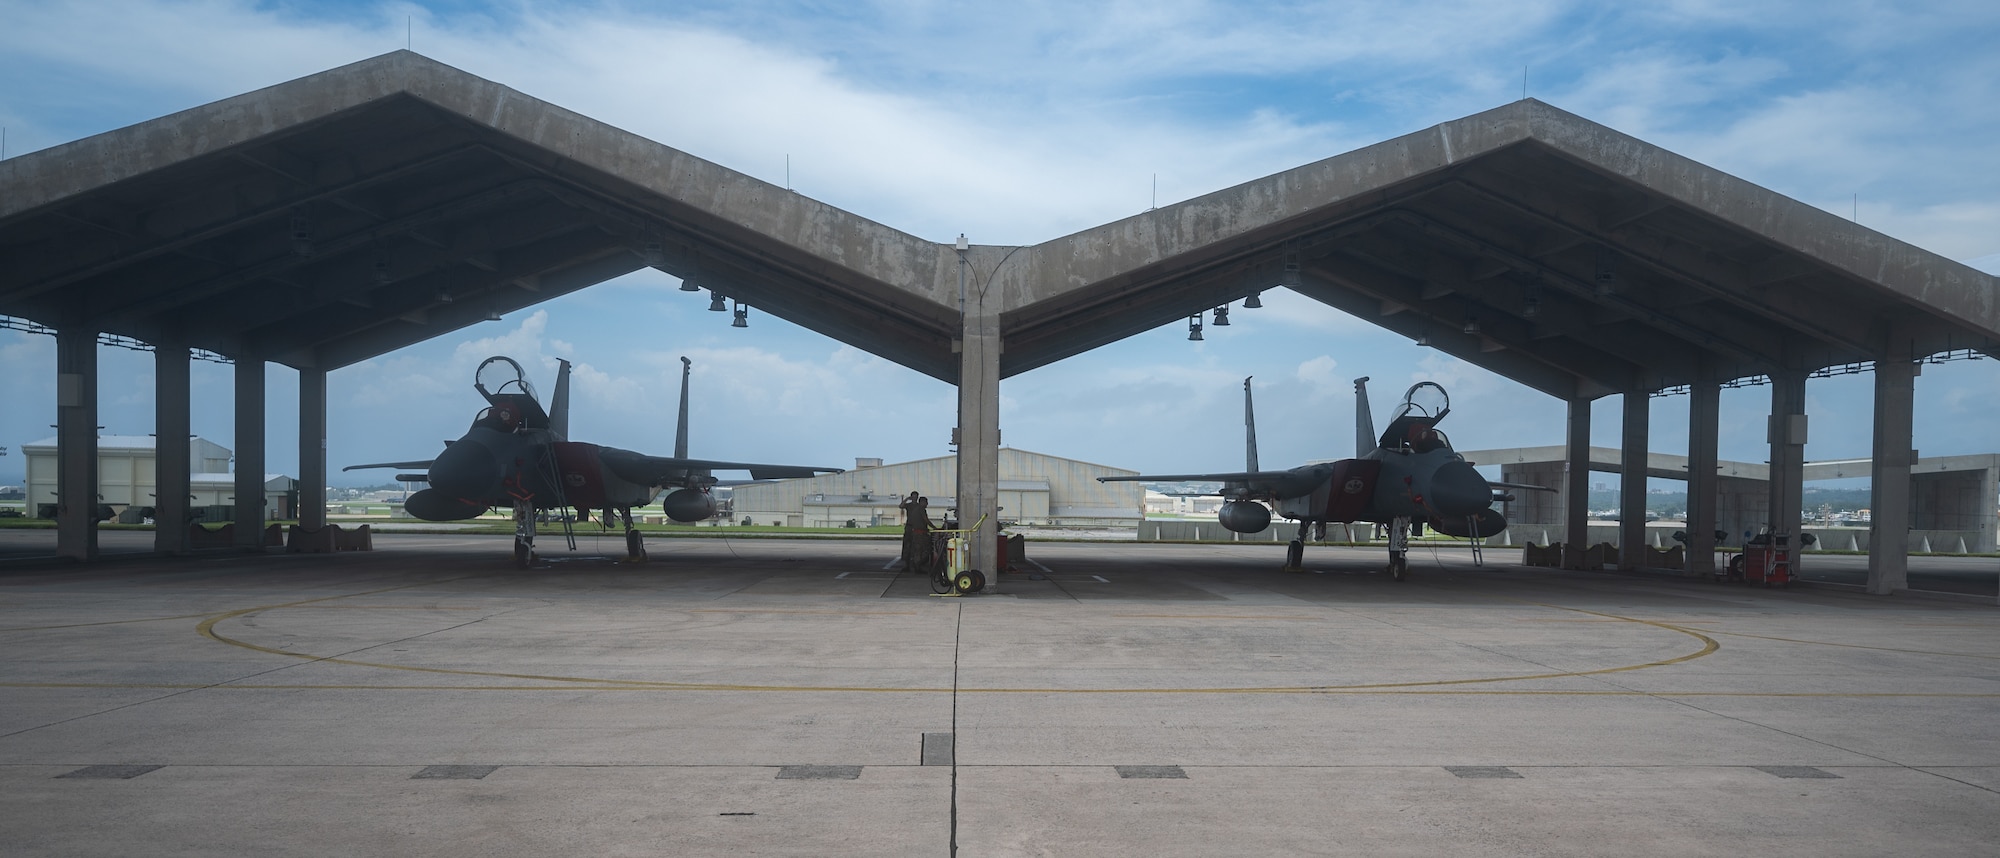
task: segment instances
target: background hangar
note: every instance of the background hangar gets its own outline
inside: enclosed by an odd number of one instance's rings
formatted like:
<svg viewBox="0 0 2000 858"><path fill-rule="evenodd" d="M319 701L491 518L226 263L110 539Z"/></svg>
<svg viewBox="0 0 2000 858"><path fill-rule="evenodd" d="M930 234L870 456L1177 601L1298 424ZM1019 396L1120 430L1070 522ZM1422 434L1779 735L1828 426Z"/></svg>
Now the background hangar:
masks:
<svg viewBox="0 0 2000 858"><path fill-rule="evenodd" d="M1804 378L1826 367L1872 363L1876 380L1871 591L1903 586L1913 378L1924 356L1967 348L2000 355L2000 306L1993 277L1536 101L1524 100L1027 248L927 242L404 50L0 162L0 310L57 332L59 475L65 498L87 498L96 482L95 345L100 334L130 337L156 346L160 436L186 434L189 348L221 353L237 366L237 473L255 481L263 472L263 364L271 360L300 370L301 496L324 492L325 373L648 265L960 387L957 494L969 519L991 511L998 498L998 380L1281 284L1570 403L1568 493L1586 490L1588 412L1594 399L1624 393L1625 451L1645 451L1647 393L1685 385L1691 394L1690 562L1710 558L1718 385L1760 375L1772 386L1771 523L1797 531L1805 435ZM167 444L160 459L159 551L186 552L185 463ZM90 504L64 502L58 512L58 554L83 561L97 555ZM1624 473L1626 504L1643 502L1644 468ZM246 548L258 538L254 506L237 511ZM1583 503L1567 504L1567 533L1583 534ZM320 506L304 503L302 526L323 526ZM973 551L995 551L990 516Z"/></svg>

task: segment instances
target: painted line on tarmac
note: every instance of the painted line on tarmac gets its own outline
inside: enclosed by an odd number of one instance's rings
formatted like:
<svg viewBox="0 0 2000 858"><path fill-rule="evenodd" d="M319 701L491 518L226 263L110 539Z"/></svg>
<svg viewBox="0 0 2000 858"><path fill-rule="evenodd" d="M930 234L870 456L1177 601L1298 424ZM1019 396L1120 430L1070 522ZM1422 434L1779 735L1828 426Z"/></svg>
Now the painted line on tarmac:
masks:
<svg viewBox="0 0 2000 858"><path fill-rule="evenodd" d="M716 608L702 609L685 609L687 613L793 614L863 616L902 616L919 615L918 611L848 611L805 609L753 608Z"/></svg>
<svg viewBox="0 0 2000 858"><path fill-rule="evenodd" d="M197 633L214 641L256 651L315 662L409 672L563 683L565 688L602 687L672 690L828 692L875 692L894 693L960 691L968 693L1109 694L1301 694L1429 688L1603 675L1679 664L1712 654L1720 649L1719 643L1698 631L1649 620L1622 617L1597 611L1509 599L1539 606L1646 625L1694 637L1705 644L1700 650L1669 659L1586 671L1573 671L1447 680L1307 686L1170 688L975 688L937 689L836 686L794 686L628 680L410 666L319 656L267 647L223 636L214 627L227 620L259 612L348 597L332 596L292 603L239 610L214 616L197 625ZM757 609L694 609L700 611L743 612ZM774 613L806 612L786 609L772 609ZM420 586L416 584L356 595ZM215 687L230 687L227 682Z"/></svg>
<svg viewBox="0 0 2000 858"><path fill-rule="evenodd" d="M1041 571L1045 576L1054 574L1050 568L1038 561L1031 558L1024 557L1023 560Z"/></svg>
<svg viewBox="0 0 2000 858"><path fill-rule="evenodd" d="M1714 630L1708 630L1715 634L1781 642L1901 653L1971 658L1990 660L2000 660L2000 655L1991 655L1897 648L1798 639Z"/></svg>
<svg viewBox="0 0 2000 858"><path fill-rule="evenodd" d="M2000 699L2000 692L1767 692L1582 690L1370 688L1271 688L1044 689L1012 688L961 688L956 690L969 693L1172 694L1317 694L1338 695L1614 697L1679 698L1685 697L1827 699ZM0 688L106 690L263 690L553 692L598 691L647 692L720 691L767 692L772 691L936 694L952 692L951 687L891 687L678 685L664 682L654 686L622 684L541 685L305 684L218 684L39 682L0 682Z"/></svg>

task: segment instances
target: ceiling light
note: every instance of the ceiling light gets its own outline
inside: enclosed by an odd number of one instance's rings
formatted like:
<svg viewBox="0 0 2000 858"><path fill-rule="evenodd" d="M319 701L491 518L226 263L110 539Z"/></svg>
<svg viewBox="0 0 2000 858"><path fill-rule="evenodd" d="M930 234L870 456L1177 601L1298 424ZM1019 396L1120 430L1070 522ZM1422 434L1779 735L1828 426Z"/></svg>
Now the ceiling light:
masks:
<svg viewBox="0 0 2000 858"><path fill-rule="evenodd" d="M1477 316L1468 316L1463 325L1462 332L1469 335L1475 335L1480 333L1481 328Z"/></svg>
<svg viewBox="0 0 2000 858"><path fill-rule="evenodd" d="M1229 307L1225 305L1217 307L1213 310L1213 325L1218 326L1229 326L1230 324L1228 315L1229 311Z"/></svg>
<svg viewBox="0 0 2000 858"><path fill-rule="evenodd" d="M748 307L739 302L735 302L733 318L731 326L737 328L748 328L747 318Z"/></svg>
<svg viewBox="0 0 2000 858"><path fill-rule="evenodd" d="M502 314L496 309L489 308L486 317L486 321L502 321L503 319Z"/></svg>
<svg viewBox="0 0 2000 858"><path fill-rule="evenodd" d="M665 257L664 248L661 242L657 240L649 240L644 248L642 256L644 263L651 267L659 267L665 263Z"/></svg>
<svg viewBox="0 0 2000 858"><path fill-rule="evenodd" d="M1198 313L1189 317L1189 330L1188 341L1203 341L1201 315Z"/></svg>
<svg viewBox="0 0 2000 858"><path fill-rule="evenodd" d="M455 300L451 293L446 290L440 289L435 296L435 300L439 303L449 304Z"/></svg>
<svg viewBox="0 0 2000 858"><path fill-rule="evenodd" d="M721 294L711 291L711 302L708 310L716 312L725 312L729 309L726 304L726 299Z"/></svg>
<svg viewBox="0 0 2000 858"><path fill-rule="evenodd" d="M1538 315L1539 309L1539 299L1534 297L1529 297L1525 301L1520 315L1524 318L1534 318Z"/></svg>
<svg viewBox="0 0 2000 858"><path fill-rule="evenodd" d="M1427 333L1420 333L1414 344L1420 347L1429 347L1432 345Z"/></svg>
<svg viewBox="0 0 2000 858"><path fill-rule="evenodd" d="M1243 306L1246 309L1260 309L1263 305L1260 299L1261 291L1253 292L1246 298Z"/></svg>

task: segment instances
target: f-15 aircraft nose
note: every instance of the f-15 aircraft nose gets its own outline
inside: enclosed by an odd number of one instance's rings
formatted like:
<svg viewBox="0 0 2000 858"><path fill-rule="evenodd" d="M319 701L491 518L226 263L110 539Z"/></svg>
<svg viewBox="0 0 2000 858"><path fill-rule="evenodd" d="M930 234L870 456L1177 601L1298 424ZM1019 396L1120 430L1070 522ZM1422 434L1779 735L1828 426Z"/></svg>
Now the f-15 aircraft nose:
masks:
<svg viewBox="0 0 2000 858"><path fill-rule="evenodd" d="M1470 465L1462 461L1450 461L1441 465L1431 477L1429 491L1426 496L1429 506L1441 517L1462 517L1474 515L1492 505L1492 490L1488 481Z"/></svg>
<svg viewBox="0 0 2000 858"><path fill-rule="evenodd" d="M431 487L453 498L467 500L478 500L492 498L498 494L504 475L502 466L492 451L482 444L467 437L447 447L431 464L427 478Z"/></svg>

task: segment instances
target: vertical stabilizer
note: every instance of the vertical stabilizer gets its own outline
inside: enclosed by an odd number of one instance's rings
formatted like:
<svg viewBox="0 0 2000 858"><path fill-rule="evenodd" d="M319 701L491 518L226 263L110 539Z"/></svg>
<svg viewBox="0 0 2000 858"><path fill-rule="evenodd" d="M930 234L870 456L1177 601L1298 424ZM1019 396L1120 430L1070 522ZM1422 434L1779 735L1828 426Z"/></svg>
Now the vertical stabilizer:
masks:
<svg viewBox="0 0 2000 858"><path fill-rule="evenodd" d="M567 428L569 404L571 363L565 360L559 359L559 370L549 408L549 429L559 439L567 440Z"/></svg>
<svg viewBox="0 0 2000 858"><path fill-rule="evenodd" d="M674 453L674 458L688 458L689 438L689 379L691 372L691 361L682 355L683 370Z"/></svg>
<svg viewBox="0 0 2000 858"><path fill-rule="evenodd" d="M1251 389L1251 377L1246 377L1244 384L1245 392L1245 411L1244 416L1246 428L1246 472L1255 472L1259 470L1253 407Z"/></svg>
<svg viewBox="0 0 2000 858"><path fill-rule="evenodd" d="M1354 380L1357 401L1356 406L1356 457L1366 457L1377 449L1378 441L1374 429L1366 387L1369 377L1362 377Z"/></svg>

